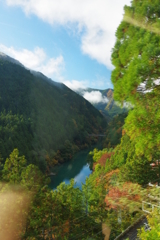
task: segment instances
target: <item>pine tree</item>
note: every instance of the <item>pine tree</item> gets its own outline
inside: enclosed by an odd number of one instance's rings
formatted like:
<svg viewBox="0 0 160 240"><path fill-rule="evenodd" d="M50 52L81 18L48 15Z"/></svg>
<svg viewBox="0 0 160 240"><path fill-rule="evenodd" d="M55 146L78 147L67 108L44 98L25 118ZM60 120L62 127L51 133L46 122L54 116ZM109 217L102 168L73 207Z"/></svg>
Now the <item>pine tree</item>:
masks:
<svg viewBox="0 0 160 240"><path fill-rule="evenodd" d="M18 149L14 149L12 153L10 154L9 158L6 159L3 170L2 171L2 179L11 183L20 183L21 179L21 175L22 171L26 165L26 161L25 156L19 156L19 152Z"/></svg>
<svg viewBox="0 0 160 240"><path fill-rule="evenodd" d="M160 95L159 77L160 73L160 32L159 28L160 24L160 6L158 0L148 1L150 0L141 1L133 0L130 7L126 6L124 8L125 12L123 20L119 26L116 33L117 40L112 52L112 62L115 67L112 73L112 80L114 87L114 98L120 102L127 101L131 103L134 109L129 114L126 120L125 126L125 130L131 139L131 140L135 142L135 150L137 155L144 155L148 160L159 158L160 146L160 101L159 103Z"/></svg>

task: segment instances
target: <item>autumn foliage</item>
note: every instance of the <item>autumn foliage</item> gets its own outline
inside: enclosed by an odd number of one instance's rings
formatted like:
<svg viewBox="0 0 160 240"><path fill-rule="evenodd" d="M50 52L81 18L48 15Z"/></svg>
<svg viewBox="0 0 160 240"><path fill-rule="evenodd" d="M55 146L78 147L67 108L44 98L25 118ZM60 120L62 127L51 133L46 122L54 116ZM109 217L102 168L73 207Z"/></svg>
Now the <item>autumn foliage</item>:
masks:
<svg viewBox="0 0 160 240"><path fill-rule="evenodd" d="M114 156L114 152L110 152L108 153L104 153L101 157L97 162L93 164L93 170L94 170L96 165L99 164L104 167L105 167L105 166L107 159L110 159L113 154Z"/></svg>
<svg viewBox="0 0 160 240"><path fill-rule="evenodd" d="M123 208L125 208L127 204L123 201L125 199L127 203L131 201L134 202L140 201L141 197L139 193L137 193L136 188L139 189L138 184L129 183L125 183L122 187L116 186L111 188L105 198L105 201L107 208L111 209L117 209L120 205Z"/></svg>

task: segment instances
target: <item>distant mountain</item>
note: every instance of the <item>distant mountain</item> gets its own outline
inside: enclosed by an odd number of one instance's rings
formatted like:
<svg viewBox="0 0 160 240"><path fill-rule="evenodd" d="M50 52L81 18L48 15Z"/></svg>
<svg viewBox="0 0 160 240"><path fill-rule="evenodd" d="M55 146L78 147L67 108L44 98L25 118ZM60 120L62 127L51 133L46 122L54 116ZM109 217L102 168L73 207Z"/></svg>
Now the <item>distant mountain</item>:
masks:
<svg viewBox="0 0 160 240"><path fill-rule="evenodd" d="M37 163L42 168L56 163L65 161L71 158L73 154L77 149L94 143L95 139L89 138L88 135L94 133L94 134L102 132L106 124L104 117L90 103L61 83L57 83L48 78L41 73L29 70L16 60L4 54L0 53L0 154L4 159L9 156L9 155L14 148L19 148L20 154L24 154L29 162Z"/></svg>
<svg viewBox="0 0 160 240"><path fill-rule="evenodd" d="M78 90L77 93L78 93L92 103L92 105L96 108L105 116L110 120L110 119L119 114L120 114L124 113L128 111L128 109L124 107L121 108L119 104L114 101L113 96L113 89L109 88L109 89L102 90L90 88L86 88L88 89ZM97 94L100 93L101 95ZM97 99L96 97L97 95Z"/></svg>

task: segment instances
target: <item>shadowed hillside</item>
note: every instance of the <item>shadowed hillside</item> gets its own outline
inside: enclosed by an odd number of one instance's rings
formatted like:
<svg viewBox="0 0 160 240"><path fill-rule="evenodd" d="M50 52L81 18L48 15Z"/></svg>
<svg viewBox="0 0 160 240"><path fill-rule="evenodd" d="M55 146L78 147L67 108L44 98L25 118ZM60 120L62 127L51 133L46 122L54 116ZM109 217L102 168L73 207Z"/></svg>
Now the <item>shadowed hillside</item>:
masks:
<svg viewBox="0 0 160 240"><path fill-rule="evenodd" d="M19 148L20 154L24 154L29 162L36 162L44 166L47 160L51 164L56 162L57 160L62 162L71 158L73 153L80 148L93 143L95 139L87 138L87 134L101 132L106 123L103 117L89 102L68 88L63 84L54 82L43 75L43 74L28 70L21 65L14 61L1 55L0 60L0 143L0 152L4 160L14 148Z"/></svg>

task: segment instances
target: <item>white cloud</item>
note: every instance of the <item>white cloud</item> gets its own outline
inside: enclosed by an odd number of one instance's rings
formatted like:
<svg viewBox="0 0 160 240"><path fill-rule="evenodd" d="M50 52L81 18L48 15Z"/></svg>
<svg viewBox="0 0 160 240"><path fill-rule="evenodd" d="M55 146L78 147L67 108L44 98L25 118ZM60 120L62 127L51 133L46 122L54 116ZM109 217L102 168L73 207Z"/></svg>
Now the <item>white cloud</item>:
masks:
<svg viewBox="0 0 160 240"><path fill-rule="evenodd" d="M83 97L90 102L94 104L102 102L103 103L107 103L108 101L107 97L102 96L102 95L100 91L92 91L90 92L84 92Z"/></svg>
<svg viewBox="0 0 160 240"><path fill-rule="evenodd" d="M101 76L96 76L98 77L90 82L89 80L77 81L79 80L66 80L62 79L61 81L67 86L74 91L78 92L79 90L82 94L83 91L84 93L86 88L87 89L89 85L91 87L89 88L98 89L104 89L104 87L105 87L108 80L108 79ZM112 86L109 82L108 84L108 88L111 88Z"/></svg>
<svg viewBox="0 0 160 240"><path fill-rule="evenodd" d="M75 27L78 34L82 32L81 41L81 48L84 54L88 55L92 58L103 64L109 68L112 68L111 62L110 60L111 50L114 45L115 39L115 32L121 20L122 20L123 8L125 4L130 4L130 0L66 0L14 0L6 0L8 6L20 6L24 11L27 15L32 14L37 16L44 21L52 25L57 24L69 27L75 34Z"/></svg>
<svg viewBox="0 0 160 240"><path fill-rule="evenodd" d="M4 45L0 44L0 51L1 51L10 56L14 58L20 62L26 67L33 70L42 72L43 74L56 80L61 80L61 73L64 67L64 61L63 56L60 55L59 57L55 58L48 58L45 52L42 48L37 47L32 51L26 49L16 50L16 49L12 47L8 47Z"/></svg>
<svg viewBox="0 0 160 240"><path fill-rule="evenodd" d="M51 58L47 61L45 65L43 65L40 69L39 67L39 71L43 72L43 73L49 77L56 78L56 80L60 80L60 81L64 78L61 75L62 71L64 68L64 60L62 55L58 56L60 57L55 58Z"/></svg>
<svg viewBox="0 0 160 240"><path fill-rule="evenodd" d="M63 83L68 87L74 91L83 90L81 89L86 89L88 84L88 82L86 81L70 80L72 81L67 80L65 81L64 79Z"/></svg>

